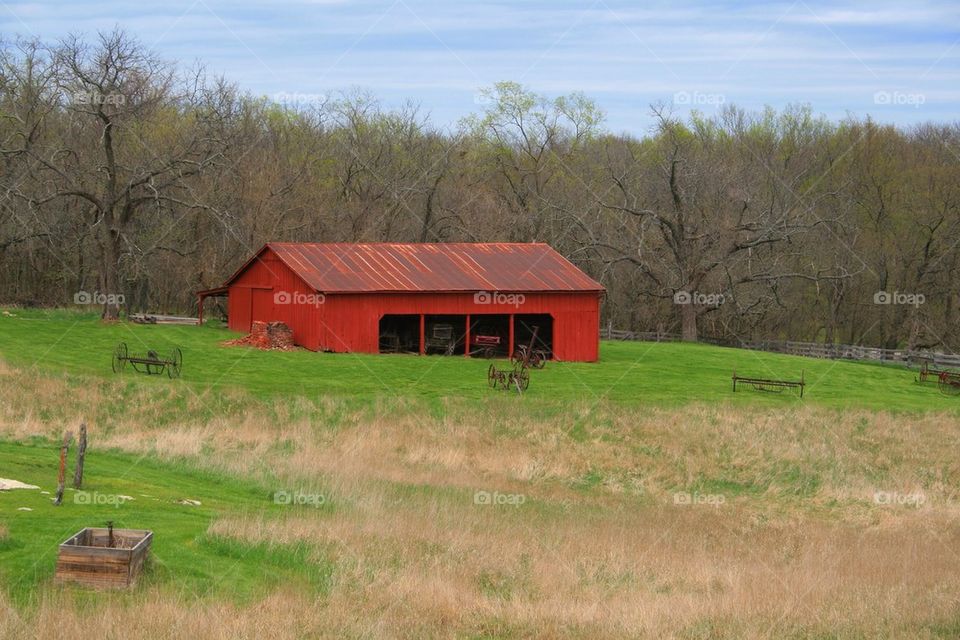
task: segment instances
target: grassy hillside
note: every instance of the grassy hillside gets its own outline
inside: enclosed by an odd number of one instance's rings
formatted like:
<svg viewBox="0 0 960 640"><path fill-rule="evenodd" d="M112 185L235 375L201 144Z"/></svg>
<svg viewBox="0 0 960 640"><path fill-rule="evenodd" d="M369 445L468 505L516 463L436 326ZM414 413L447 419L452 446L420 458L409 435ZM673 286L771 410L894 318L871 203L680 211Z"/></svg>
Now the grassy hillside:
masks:
<svg viewBox="0 0 960 640"><path fill-rule="evenodd" d="M15 310L0 316L0 356L15 366L40 368L51 373L88 374L111 378L110 357L118 341L126 342L131 352L153 349L164 355L176 345L183 349L184 365L182 382L124 373L135 384L162 386L186 384L198 391L241 388L263 398L279 395L354 398L363 403L399 396L411 396L431 401L444 398L483 399L494 394L485 384L488 360L444 357L392 356L299 352L263 352L241 347L223 347L220 343L236 335L213 327L144 326L125 323L103 325L94 316L62 311ZM735 368L741 375L793 379L804 375L808 385L803 403L834 407L864 407L897 411L956 410L960 405L955 399L941 396L934 383L922 386L914 382L915 374L901 367L811 359L702 345L604 342L599 363L551 363L543 371L534 371L527 402L564 403L574 399L628 405L678 406L691 402L712 402L775 407L801 403L792 393L731 393L730 377Z"/></svg>
<svg viewBox="0 0 960 640"><path fill-rule="evenodd" d="M267 588L293 583L310 593L322 588L330 568L320 559L307 560L306 549L287 549L281 555L263 545L248 545L206 534L209 524L219 516L241 517L252 510L280 515L282 506L274 503L270 488L182 465L158 464L150 459L93 449L85 471L87 480L82 491L67 490L61 507L50 504L56 485L55 468L59 450L56 443L35 440L24 443L0 442L1 475L39 486L40 490L0 491L0 522L6 523L6 540L0 540L0 580L9 593L20 602L35 601L37 587L52 578L58 544L85 526L103 526L111 520L117 528L151 529L155 534L151 567L144 585L160 585L184 596L221 595L247 601ZM185 499L200 501L200 505L179 504Z"/></svg>
<svg viewBox="0 0 960 640"><path fill-rule="evenodd" d="M955 405L932 386L922 388L905 369L673 344L605 344L600 364L552 363L534 375L530 393L521 398L486 388L486 362L459 358L271 353L219 346L231 333L213 328L109 325L73 313L11 310L0 316L0 474L54 491L58 436L84 419L91 428L86 480L94 505L70 492L61 508L39 491L0 492L0 637L249 638L673 638L685 640L728 638L960 638L960 532L955 525L960 481ZM107 522L155 531L154 561L143 583L131 592L103 594L52 585L56 544L82 527ZM110 373L110 353L121 338L133 348L184 349L183 380ZM747 374L793 377L803 368L810 386L806 397L729 390L731 368ZM275 503L276 491L323 498L297 506Z"/></svg>

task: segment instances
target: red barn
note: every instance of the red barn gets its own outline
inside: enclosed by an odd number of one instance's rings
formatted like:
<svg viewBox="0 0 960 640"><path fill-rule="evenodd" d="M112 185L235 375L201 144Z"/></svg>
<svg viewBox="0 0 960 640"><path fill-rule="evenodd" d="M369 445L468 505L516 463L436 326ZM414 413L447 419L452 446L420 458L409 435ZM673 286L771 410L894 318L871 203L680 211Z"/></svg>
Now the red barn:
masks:
<svg viewBox="0 0 960 640"><path fill-rule="evenodd" d="M254 320L285 322L293 330L295 343L312 350L373 353L388 352L505 355L513 352L515 345L528 344L536 326L537 346L557 359L567 361L595 361L598 357L599 331L599 304L604 288L544 243L331 243L268 243L242 266L221 288L199 292L201 304L206 296L228 294L229 328L248 333Z"/></svg>

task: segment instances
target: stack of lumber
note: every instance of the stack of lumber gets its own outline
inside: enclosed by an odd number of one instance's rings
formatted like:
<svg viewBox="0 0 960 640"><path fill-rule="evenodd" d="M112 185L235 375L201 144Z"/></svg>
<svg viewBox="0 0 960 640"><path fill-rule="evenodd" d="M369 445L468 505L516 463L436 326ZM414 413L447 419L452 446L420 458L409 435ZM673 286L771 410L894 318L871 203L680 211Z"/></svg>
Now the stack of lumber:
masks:
<svg viewBox="0 0 960 640"><path fill-rule="evenodd" d="M129 316L129 320L135 323L144 324L177 324L194 325L198 324L198 318L188 317L174 316L150 314L133 314Z"/></svg>

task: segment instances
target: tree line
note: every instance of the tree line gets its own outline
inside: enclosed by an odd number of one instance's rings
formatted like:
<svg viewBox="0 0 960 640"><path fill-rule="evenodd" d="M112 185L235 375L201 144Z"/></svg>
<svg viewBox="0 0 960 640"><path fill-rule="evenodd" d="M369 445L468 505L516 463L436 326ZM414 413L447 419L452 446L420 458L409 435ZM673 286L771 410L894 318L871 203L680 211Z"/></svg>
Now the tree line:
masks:
<svg viewBox="0 0 960 640"><path fill-rule="evenodd" d="M285 104L250 94L199 67L186 69L163 60L121 29L89 39L72 37L51 45L29 40L5 41L0 52L0 301L26 305L98 304L107 320L125 310L195 313L194 291L218 285L265 241L547 242L604 285L603 322L624 330L679 332L686 338L772 338L950 349L958 341L956 279L960 265L960 127L955 121L903 128L854 117L834 123L802 105L752 112L731 105L679 118L665 102L650 105L654 124L643 137L607 131L601 107L581 93L550 99L509 81L485 89L475 113L453 127L440 128L414 103L391 109L361 90Z"/></svg>

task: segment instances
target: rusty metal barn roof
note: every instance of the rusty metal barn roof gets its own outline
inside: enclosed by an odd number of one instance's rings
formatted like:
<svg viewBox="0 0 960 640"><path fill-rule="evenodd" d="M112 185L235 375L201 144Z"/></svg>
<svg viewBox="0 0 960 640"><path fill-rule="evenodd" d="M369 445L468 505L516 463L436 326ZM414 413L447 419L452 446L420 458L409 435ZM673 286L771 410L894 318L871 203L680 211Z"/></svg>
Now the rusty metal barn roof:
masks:
<svg viewBox="0 0 960 640"><path fill-rule="evenodd" d="M263 249L269 248L307 283L317 291L334 293L360 292L492 291L602 291L603 287L545 243L268 243Z"/></svg>

